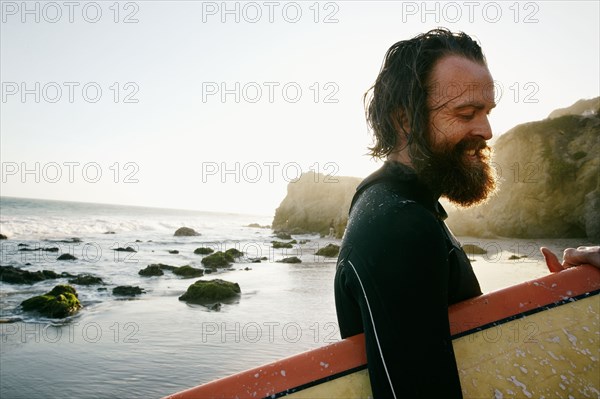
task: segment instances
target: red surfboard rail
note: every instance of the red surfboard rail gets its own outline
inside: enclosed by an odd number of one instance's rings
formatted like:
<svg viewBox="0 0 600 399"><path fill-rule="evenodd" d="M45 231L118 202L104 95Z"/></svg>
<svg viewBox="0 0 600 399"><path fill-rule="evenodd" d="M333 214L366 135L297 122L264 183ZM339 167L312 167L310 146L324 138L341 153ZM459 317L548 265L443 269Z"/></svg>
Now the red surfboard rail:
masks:
<svg viewBox="0 0 600 399"><path fill-rule="evenodd" d="M451 335L455 335L486 324L532 310L570 298L600 289L600 269L591 265L583 265L574 267L533 280L522 283L467 300L450 306L449 312Z"/></svg>
<svg viewBox="0 0 600 399"><path fill-rule="evenodd" d="M286 390L365 366L366 362L364 335L360 334L336 343L292 356L284 359L173 394L164 399L230 398L264 398ZM600 290L600 269L590 265L582 265L467 300L450 306L449 311L451 334L457 335L493 322L531 311L591 292Z"/></svg>
<svg viewBox="0 0 600 399"><path fill-rule="evenodd" d="M295 355L278 361L217 380L169 396L164 399L233 398L264 398L293 387L301 386L310 382L338 374L353 368L366 365L364 334L360 334L350 338L313 350Z"/></svg>

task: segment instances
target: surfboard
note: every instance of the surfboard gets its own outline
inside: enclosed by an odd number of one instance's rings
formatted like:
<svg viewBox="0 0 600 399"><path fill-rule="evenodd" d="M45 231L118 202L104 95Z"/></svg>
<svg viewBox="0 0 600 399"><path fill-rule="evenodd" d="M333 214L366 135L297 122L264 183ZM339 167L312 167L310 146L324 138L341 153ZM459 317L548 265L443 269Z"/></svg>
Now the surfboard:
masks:
<svg viewBox="0 0 600 399"><path fill-rule="evenodd" d="M484 295L450 306L449 311L451 331L464 398L600 398L600 269L585 264ZM320 348L309 351L170 395L168 399L227 398L277 398L285 396L290 399L309 398L371 398L363 333Z"/></svg>

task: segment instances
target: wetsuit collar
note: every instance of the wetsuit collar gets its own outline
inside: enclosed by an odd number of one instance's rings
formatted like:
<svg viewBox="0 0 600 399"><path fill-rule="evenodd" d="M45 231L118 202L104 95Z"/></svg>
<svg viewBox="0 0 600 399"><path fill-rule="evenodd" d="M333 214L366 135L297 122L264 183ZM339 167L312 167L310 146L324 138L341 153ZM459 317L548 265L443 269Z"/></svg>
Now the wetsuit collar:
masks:
<svg viewBox="0 0 600 399"><path fill-rule="evenodd" d="M423 183L419 180L415 171L411 168L403 164L387 160L380 169L376 171L363 180L358 186L352 202L351 209L359 195L367 188L375 184L386 182L394 183L394 187L397 188L400 194L419 203L435 215L439 219L444 221L447 217L447 213L439 202L439 196L437 196Z"/></svg>

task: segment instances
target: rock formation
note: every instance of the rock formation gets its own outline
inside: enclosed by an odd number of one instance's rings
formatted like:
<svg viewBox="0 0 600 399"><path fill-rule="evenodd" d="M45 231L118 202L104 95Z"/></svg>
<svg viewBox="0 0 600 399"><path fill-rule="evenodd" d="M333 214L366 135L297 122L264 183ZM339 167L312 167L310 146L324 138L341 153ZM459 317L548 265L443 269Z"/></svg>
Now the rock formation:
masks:
<svg viewBox="0 0 600 399"><path fill-rule="evenodd" d="M281 230L294 233L294 229L309 232L317 232L325 235L329 233L330 221L334 221L335 236L342 237L347 222L348 212L351 200L356 188L362 179L355 177L327 176L315 173L311 171L303 174L298 180L288 184L286 196L276 211L272 226L274 230Z"/></svg>

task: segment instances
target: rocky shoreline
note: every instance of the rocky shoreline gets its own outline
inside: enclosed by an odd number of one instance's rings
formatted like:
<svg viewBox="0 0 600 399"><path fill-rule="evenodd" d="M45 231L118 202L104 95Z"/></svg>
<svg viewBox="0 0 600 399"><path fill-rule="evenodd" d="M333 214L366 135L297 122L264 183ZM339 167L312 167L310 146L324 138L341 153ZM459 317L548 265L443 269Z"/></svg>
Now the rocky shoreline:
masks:
<svg viewBox="0 0 600 399"><path fill-rule="evenodd" d="M194 281L178 299L192 304L204 306L211 311L219 311L223 303L236 303L231 300L240 296L241 289L238 283L216 278L206 278L211 274L223 274L249 263L257 264L262 262L285 263L302 263L302 258L308 262L318 259L334 262L339 250L339 240L333 239L314 238L314 234L309 238L305 235L293 239L292 232L280 231L271 233L272 240L266 243L270 256L253 256L233 246L222 250L215 250L210 246L198 246L193 251L178 249L168 249L168 254L200 259L201 267L194 267L195 260L190 263L179 266L158 262L149 264L137 270L137 275L143 279L154 279L172 275L168 278L188 279L203 278ZM18 316L22 313L52 319L68 318L85 309L85 304L79 301L77 287L99 292L117 299L125 297L132 298L150 293L142 285L128 285L106 282L104 277L90 270L82 273L73 273L46 269L34 270L33 265L28 262L21 265L0 266L0 282L18 286L32 286L44 282L55 284L49 292L25 299L11 312L3 312L0 322L12 322L21 320ZM62 250L55 246L34 246L20 242L17 246L19 253L37 253L54 254L55 261L77 262L78 257L68 252L58 254ZM141 255L144 251L138 246L120 246L111 250L132 255ZM197 237L202 235L191 228L182 228L177 230L173 236L178 237ZM73 238L69 240L45 240L51 243L59 242L72 243L82 243L81 239ZM244 227L262 229L266 227L256 224ZM252 271L251 267L245 266L238 270ZM143 240L135 240L137 244ZM276 255L278 250L281 256Z"/></svg>

